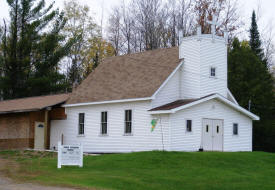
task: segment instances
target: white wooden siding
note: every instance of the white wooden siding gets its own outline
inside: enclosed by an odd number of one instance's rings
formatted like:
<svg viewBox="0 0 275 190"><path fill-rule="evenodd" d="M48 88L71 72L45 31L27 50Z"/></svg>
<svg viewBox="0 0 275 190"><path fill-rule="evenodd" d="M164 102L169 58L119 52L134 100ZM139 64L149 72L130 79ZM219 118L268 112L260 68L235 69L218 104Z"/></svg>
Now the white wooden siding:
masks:
<svg viewBox="0 0 275 190"><path fill-rule="evenodd" d="M170 79L166 84L156 95L155 99L152 100L152 108L160 106L165 104L170 103L179 99L180 99L180 91L179 93L180 87L180 74L181 70L179 69Z"/></svg>
<svg viewBox="0 0 275 190"><path fill-rule="evenodd" d="M116 152L148 151L153 150L162 150L164 145L164 150L179 151L198 151L201 145L202 118L219 119L224 120L224 151L252 151L252 120L231 108L216 100L209 101L169 115L158 115L151 116L147 111L150 107L150 101L120 104L113 104L76 107L72 108L66 108L67 116L67 120L55 121L51 121L51 140L50 142L51 148L57 147L57 143L61 138L61 134L64 134L64 143L68 144L83 143L85 152L97 152L101 153ZM124 135L124 109L133 109L133 122L132 126L133 136L128 136ZM100 117L101 111L108 111L108 136L100 136ZM85 112L85 136L78 136L78 113ZM186 132L186 119L192 119L192 132ZM239 127L239 135L233 135L233 123L238 123ZM155 130L151 133L151 121L153 118L158 120ZM163 133L163 142L162 140Z"/></svg>
<svg viewBox="0 0 275 190"><path fill-rule="evenodd" d="M183 41L179 48L181 58L183 58L184 62L182 70L181 87L181 93L182 99L195 98L199 98L200 86L200 41L196 39L192 38L187 38L187 39Z"/></svg>
<svg viewBox="0 0 275 190"><path fill-rule="evenodd" d="M202 126L202 118L216 119L220 119L224 121L224 151L252 151L252 123L251 119L232 109L220 102L216 100L211 100L206 102L184 110L175 113L170 115L171 129L171 150L178 151L198 151L201 146ZM192 119L192 133L186 132L186 119ZM237 136L233 135L233 123L239 123L239 133Z"/></svg>
<svg viewBox="0 0 275 190"><path fill-rule="evenodd" d="M218 93L226 97L227 93L227 46L224 40L219 38L214 41L207 35L203 35L199 37L190 37L184 38L181 44L179 49L180 53L180 58L184 58L183 72L181 82L182 86L181 90L182 98L184 99L193 98L197 98L205 96L214 93ZM210 70L211 66L216 67L216 77L211 79L210 75Z"/></svg>
<svg viewBox="0 0 275 190"><path fill-rule="evenodd" d="M201 41L200 62L200 74L201 72L200 79L200 97L215 93L221 94L222 96L227 97L227 47L224 41L220 41L216 40L213 43L212 39L204 39ZM216 77L210 77L210 68L215 66L216 70Z"/></svg>
<svg viewBox="0 0 275 190"><path fill-rule="evenodd" d="M180 59L183 58L184 63L180 69L174 74L160 91L156 94L155 98L152 102L152 107L155 107L169 103L179 99L187 99L204 97L204 96L215 93L221 94L222 96L227 97L227 46L224 40L218 39L214 41L207 35L204 37L190 37L184 38L179 48ZM210 70L211 66L216 68L216 77L210 77Z"/></svg>
<svg viewBox="0 0 275 190"><path fill-rule="evenodd" d="M151 132L151 120L154 118L146 111L150 109L150 101L142 101L140 102L99 105L84 106L78 107L66 108L67 120L57 121L51 121L51 133L50 148L57 147L57 143L61 140L61 135L64 134L64 144L70 144L83 143L85 152L99 152L103 153L114 152L127 152L138 151L161 150L163 149L162 144L162 136L160 124L160 121L153 132ZM170 135L168 115L161 115L161 124L163 131L163 141L165 150L169 150L170 146ZM128 136L124 134L124 111L127 109L132 109L132 136ZM108 111L108 136L101 136L100 132L101 126L100 124L101 120L101 111ZM78 113L85 113L85 136L78 136Z"/></svg>

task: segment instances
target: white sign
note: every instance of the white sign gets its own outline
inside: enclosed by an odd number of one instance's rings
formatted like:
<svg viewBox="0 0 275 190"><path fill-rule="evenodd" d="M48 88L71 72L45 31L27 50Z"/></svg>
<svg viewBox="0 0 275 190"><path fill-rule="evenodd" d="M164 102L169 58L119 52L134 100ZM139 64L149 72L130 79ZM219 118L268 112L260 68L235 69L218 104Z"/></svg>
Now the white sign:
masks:
<svg viewBox="0 0 275 190"><path fill-rule="evenodd" d="M61 168L62 165L75 166L83 167L83 149L82 145L61 145L61 142L58 142L58 168Z"/></svg>

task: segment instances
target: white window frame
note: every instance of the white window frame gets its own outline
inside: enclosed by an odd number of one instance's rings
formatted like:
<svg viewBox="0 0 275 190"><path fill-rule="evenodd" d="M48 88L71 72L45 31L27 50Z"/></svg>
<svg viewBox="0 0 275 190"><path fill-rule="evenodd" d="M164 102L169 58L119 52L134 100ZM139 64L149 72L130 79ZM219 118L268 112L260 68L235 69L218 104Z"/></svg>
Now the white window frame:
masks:
<svg viewBox="0 0 275 190"><path fill-rule="evenodd" d="M217 76L217 67L213 66L210 66L210 70L209 75L210 78L216 78ZM212 69L215 69L215 76L212 76Z"/></svg>
<svg viewBox="0 0 275 190"><path fill-rule="evenodd" d="M85 113L83 112L79 112L78 115L78 133L77 131L78 136L85 136L85 118L86 120ZM84 116L83 123L81 123L80 122L80 114L84 114L82 115ZM80 134L80 125L82 124L83 126L83 133Z"/></svg>
<svg viewBox="0 0 275 190"><path fill-rule="evenodd" d="M124 112L124 135L127 136L132 136L133 134L133 110L131 109L125 109ZM126 121L126 111L127 111L130 110L131 112L131 121ZM126 122L131 122L131 132L129 133L126 132L126 125L127 127Z"/></svg>
<svg viewBox="0 0 275 190"><path fill-rule="evenodd" d="M233 127L232 132L233 136L238 136L239 134L239 124L237 123L233 123ZM237 130L237 134L234 134L234 130L236 124Z"/></svg>
<svg viewBox="0 0 275 190"><path fill-rule="evenodd" d="M103 136L108 136L108 111L101 111L100 116L100 135ZM102 122L102 113L107 113L107 118L106 122ZM103 133L103 123L106 123L106 133Z"/></svg>

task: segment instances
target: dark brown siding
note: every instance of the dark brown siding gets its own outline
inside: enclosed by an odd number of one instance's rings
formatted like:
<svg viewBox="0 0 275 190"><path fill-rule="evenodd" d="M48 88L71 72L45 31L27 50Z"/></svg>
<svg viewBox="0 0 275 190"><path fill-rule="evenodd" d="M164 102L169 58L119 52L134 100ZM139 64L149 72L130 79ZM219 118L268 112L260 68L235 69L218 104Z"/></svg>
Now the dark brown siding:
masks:
<svg viewBox="0 0 275 190"><path fill-rule="evenodd" d="M30 131L30 127L29 113L18 113L16 114L10 114L0 115L0 148L1 150L6 149L14 149L29 148L30 136L29 137Z"/></svg>
<svg viewBox="0 0 275 190"><path fill-rule="evenodd" d="M17 149L34 148L35 122L45 122L45 109L40 111L31 112L23 113L16 113L6 114L0 115L0 150L9 149ZM57 107L48 112L47 133L47 138L46 136L47 141L46 148L49 148L50 142L50 120L55 120L66 119L65 108Z"/></svg>
<svg viewBox="0 0 275 190"><path fill-rule="evenodd" d="M15 149L24 149L29 148L29 144L30 140L29 138L17 138L15 139L0 139L0 150Z"/></svg>
<svg viewBox="0 0 275 190"><path fill-rule="evenodd" d="M52 120L63 120L67 118L67 115L65 113L65 108L61 107L57 107L59 108L53 108L49 113L51 121Z"/></svg>

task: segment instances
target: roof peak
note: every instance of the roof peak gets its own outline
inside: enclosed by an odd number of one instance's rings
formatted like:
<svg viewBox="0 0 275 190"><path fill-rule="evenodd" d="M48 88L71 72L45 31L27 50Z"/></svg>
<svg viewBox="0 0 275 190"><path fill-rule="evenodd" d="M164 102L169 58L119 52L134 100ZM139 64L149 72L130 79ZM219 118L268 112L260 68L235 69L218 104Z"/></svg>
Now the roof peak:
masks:
<svg viewBox="0 0 275 190"><path fill-rule="evenodd" d="M103 60L106 60L111 58L122 57L126 57L135 55L139 55L147 53L153 53L157 51L161 51L164 50L162 51L166 50L179 48L178 46L175 46L171 47L163 47L155 49L147 50L139 52L129 53L131 54L125 54L114 56L108 57Z"/></svg>
<svg viewBox="0 0 275 190"><path fill-rule="evenodd" d="M103 61L77 88L72 94L67 102L69 104L76 104L90 102L98 102L105 101L151 97L174 70L180 64L178 47L172 47L168 48L162 48L131 54L110 57L103 60Z"/></svg>

